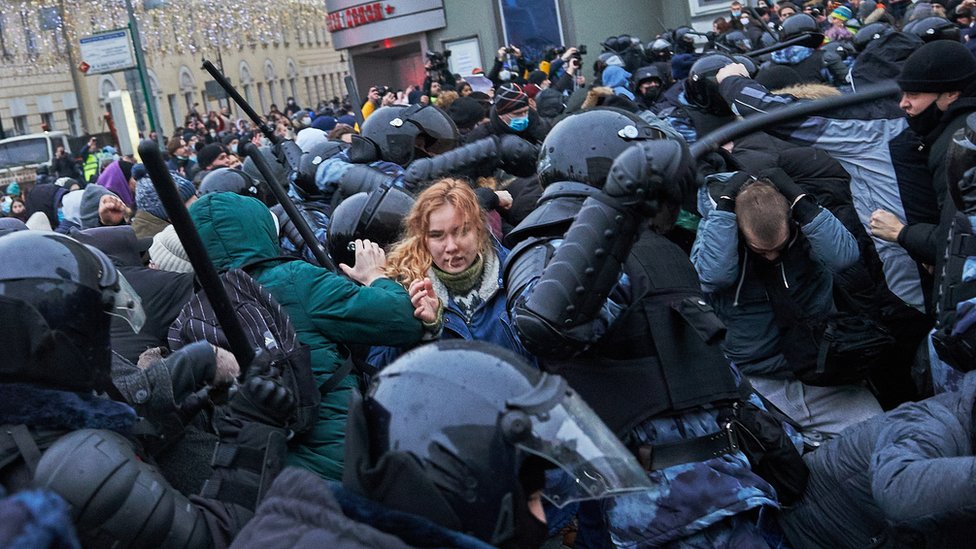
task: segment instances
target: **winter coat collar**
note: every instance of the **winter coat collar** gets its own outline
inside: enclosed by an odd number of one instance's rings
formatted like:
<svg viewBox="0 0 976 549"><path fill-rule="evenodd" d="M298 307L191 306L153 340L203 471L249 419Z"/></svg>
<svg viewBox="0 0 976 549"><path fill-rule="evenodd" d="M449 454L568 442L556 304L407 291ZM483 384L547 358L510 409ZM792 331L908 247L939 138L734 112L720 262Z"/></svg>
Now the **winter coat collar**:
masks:
<svg viewBox="0 0 976 549"><path fill-rule="evenodd" d="M91 428L125 432L136 423L136 413L126 404L90 394L53 389L25 383L2 383L0 387L0 424L23 424L32 427L72 430Z"/></svg>

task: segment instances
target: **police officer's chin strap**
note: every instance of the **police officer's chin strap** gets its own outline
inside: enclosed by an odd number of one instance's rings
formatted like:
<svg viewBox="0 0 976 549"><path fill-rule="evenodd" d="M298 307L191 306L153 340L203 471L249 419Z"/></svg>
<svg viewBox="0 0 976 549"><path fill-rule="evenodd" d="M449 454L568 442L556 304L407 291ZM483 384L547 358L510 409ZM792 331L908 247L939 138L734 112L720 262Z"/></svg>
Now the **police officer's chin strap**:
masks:
<svg viewBox="0 0 976 549"><path fill-rule="evenodd" d="M545 356L563 356L581 347L581 342L590 338L572 331L597 317L610 292L618 282L623 263L628 256L640 231L643 219L654 216L662 206L680 201L678 179L687 172L688 154L686 146L679 141L661 140L640 143L628 149L614 160L602 192L587 198L561 244L552 256L528 298L515 305L514 320L523 342L530 351Z"/></svg>
<svg viewBox="0 0 976 549"><path fill-rule="evenodd" d="M533 175L539 151L538 147L514 135L492 136L472 142L434 157L417 159L410 163L404 177L407 188L412 191L417 189L425 183L450 175L474 175L499 168L517 177L527 177Z"/></svg>

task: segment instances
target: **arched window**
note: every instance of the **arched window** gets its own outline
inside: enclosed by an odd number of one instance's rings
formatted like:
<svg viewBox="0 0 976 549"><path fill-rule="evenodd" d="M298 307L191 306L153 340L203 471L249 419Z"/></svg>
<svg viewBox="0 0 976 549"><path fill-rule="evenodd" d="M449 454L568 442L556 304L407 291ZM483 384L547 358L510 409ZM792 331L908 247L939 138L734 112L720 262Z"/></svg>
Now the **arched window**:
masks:
<svg viewBox="0 0 976 549"><path fill-rule="evenodd" d="M195 80L192 73L189 68L184 65L180 67L179 74L179 85L180 91L184 98L186 106L187 112L191 111L195 102L195 95L196 87Z"/></svg>

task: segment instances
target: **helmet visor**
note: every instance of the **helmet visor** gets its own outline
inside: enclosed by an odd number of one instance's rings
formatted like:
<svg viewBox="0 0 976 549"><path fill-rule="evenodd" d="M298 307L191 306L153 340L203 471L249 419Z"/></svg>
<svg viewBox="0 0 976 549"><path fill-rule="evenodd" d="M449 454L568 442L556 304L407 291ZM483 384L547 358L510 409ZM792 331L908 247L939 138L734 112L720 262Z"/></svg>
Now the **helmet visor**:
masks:
<svg viewBox="0 0 976 549"><path fill-rule="evenodd" d="M604 498L630 492L648 490L652 488L646 473L634 457L575 391L569 388L561 377L545 375L542 385L552 385L555 379L562 397L546 410L536 406L521 409L531 415L532 432L514 443L517 448L552 462L569 475L572 481L547 486L542 495L559 508L576 501Z"/></svg>
<svg viewBox="0 0 976 549"><path fill-rule="evenodd" d="M139 333L144 325L146 320L146 314L141 302L141 298L138 294L127 281L121 273L118 273L118 289L115 293L115 299L111 310L108 311L108 314L122 318L132 329L134 333Z"/></svg>

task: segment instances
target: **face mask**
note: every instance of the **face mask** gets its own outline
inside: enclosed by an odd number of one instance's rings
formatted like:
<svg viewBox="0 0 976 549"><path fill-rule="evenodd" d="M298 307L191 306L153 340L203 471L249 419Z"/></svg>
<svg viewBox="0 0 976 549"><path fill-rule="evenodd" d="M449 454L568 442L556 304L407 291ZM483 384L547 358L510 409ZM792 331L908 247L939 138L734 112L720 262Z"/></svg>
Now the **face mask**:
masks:
<svg viewBox="0 0 976 549"><path fill-rule="evenodd" d="M311 118L309 117L303 117L301 121L303 126L307 126L306 127L311 125Z"/></svg>
<svg viewBox="0 0 976 549"><path fill-rule="evenodd" d="M656 101L659 96L660 96L661 88L651 88L643 94L642 93L644 100L650 103Z"/></svg>
<svg viewBox="0 0 976 549"><path fill-rule="evenodd" d="M742 12L736 11L732 11L732 17L740 17L741 13Z"/></svg>
<svg viewBox="0 0 976 549"><path fill-rule="evenodd" d="M230 146L230 149L231 153L236 154L234 155L238 154L238 145L236 144L234 144Z"/></svg>
<svg viewBox="0 0 976 549"><path fill-rule="evenodd" d="M923 138L934 130L938 126L943 114L938 108L935 100L922 112L915 116L911 116L907 118L908 124L918 136Z"/></svg>
<svg viewBox="0 0 976 549"><path fill-rule="evenodd" d="M524 116L519 118L515 118L511 119L508 125L511 129L517 132L524 131L528 127L529 123L529 118L527 114Z"/></svg>
<svg viewBox="0 0 976 549"><path fill-rule="evenodd" d="M750 20L747 18L741 18L740 20L741 24L746 25L748 25Z"/></svg>
<svg viewBox="0 0 976 549"><path fill-rule="evenodd" d="M3 214L8 215L11 210L12 200L5 198L0 205L0 210Z"/></svg>
<svg viewBox="0 0 976 549"><path fill-rule="evenodd" d="M195 163L197 162L197 158L196 155L191 155L188 159L190 163Z"/></svg>

